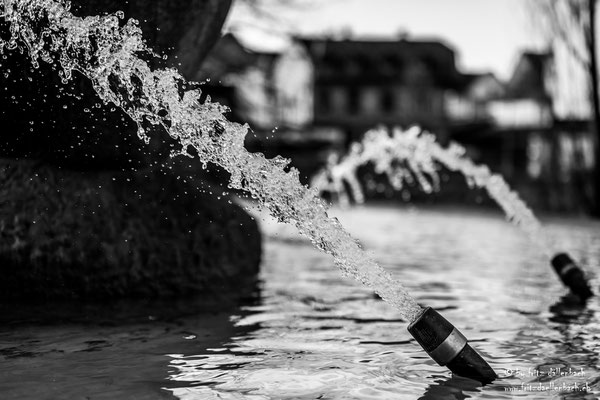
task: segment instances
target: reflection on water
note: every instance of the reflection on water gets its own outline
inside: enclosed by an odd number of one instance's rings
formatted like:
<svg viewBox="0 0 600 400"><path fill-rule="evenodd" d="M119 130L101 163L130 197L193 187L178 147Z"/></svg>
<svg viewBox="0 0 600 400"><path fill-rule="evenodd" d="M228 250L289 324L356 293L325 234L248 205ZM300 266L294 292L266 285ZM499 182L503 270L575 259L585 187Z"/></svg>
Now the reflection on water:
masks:
<svg viewBox="0 0 600 400"><path fill-rule="evenodd" d="M541 254L536 254L527 239L498 215L452 210L439 211L370 206L334 213L371 254L407 286L420 302L437 308L467 336L502 378L485 388L450 373L433 362L412 339L397 312L352 279L342 277L331 260L283 226L263 219L266 242L259 297L231 312L209 315L188 311L179 317L160 316L160 312L124 321L45 323L22 322L0 328L0 392L3 398L87 398L272 399L337 399L594 398L600 393L598 299L593 297L584 308L563 296L566 292ZM586 266L596 288L594 270L600 263L600 225L576 220L547 220L550 235ZM585 387L589 392L573 391Z"/></svg>

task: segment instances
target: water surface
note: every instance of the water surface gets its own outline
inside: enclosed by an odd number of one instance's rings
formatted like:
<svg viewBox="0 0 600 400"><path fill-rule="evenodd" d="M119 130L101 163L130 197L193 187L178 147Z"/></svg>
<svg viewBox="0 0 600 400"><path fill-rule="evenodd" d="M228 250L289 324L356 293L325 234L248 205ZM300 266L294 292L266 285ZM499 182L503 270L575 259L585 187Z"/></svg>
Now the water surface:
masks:
<svg viewBox="0 0 600 400"><path fill-rule="evenodd" d="M265 236L264 260L256 297L228 311L209 313L198 311L197 304L170 304L122 313L122 308L100 312L90 309L52 320L26 316L0 326L0 398L5 399L163 399L340 399L595 398L600 393L598 299L593 297L584 308L570 303L563 288L539 251L498 213L452 209L426 209L371 205L347 210L332 210L342 223L383 266L404 283L420 304L434 306L467 336L502 378L483 388L466 379L455 377L432 361L411 338L399 313L351 278L342 276L329 256L318 251L288 227L259 216ZM599 291L595 274L600 261L600 224L572 218L545 218L545 222L558 250L569 250L593 278L593 290Z"/></svg>

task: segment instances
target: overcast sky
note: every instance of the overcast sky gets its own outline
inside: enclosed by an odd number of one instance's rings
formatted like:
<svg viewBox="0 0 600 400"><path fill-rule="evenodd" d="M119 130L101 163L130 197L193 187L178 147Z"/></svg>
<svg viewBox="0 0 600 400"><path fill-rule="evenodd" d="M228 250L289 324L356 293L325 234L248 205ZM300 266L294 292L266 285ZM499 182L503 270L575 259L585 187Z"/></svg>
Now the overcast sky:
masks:
<svg viewBox="0 0 600 400"><path fill-rule="evenodd" d="M542 42L525 4L528 0L312 0L313 7L270 8L277 17L274 21L268 18L259 18L238 0L232 8L226 26L235 29L244 29L248 40L259 46L277 46L278 41L271 38L271 32L284 31L306 34L353 32L354 37L376 36L381 37L397 37L400 32L406 32L411 39L440 39L457 51L459 67L466 71L480 72L489 70L497 73L502 78L507 78L512 70L518 53L525 49L540 49Z"/></svg>

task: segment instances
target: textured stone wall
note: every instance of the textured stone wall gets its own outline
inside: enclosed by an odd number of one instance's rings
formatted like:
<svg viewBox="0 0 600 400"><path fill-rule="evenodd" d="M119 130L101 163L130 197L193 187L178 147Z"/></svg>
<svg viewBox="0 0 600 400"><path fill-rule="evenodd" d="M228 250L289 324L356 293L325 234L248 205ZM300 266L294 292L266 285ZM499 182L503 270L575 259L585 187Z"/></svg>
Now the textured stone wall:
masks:
<svg viewBox="0 0 600 400"><path fill-rule="evenodd" d="M256 222L237 206L202 193L196 188L171 174L154 171L119 173L88 173L67 171L38 162L0 159L0 300L88 299L99 300L120 297L157 297L202 294L226 295L251 287L257 273L261 254L260 236Z"/></svg>
<svg viewBox="0 0 600 400"><path fill-rule="evenodd" d="M0 302L55 299L101 300L128 297L156 297L211 294L231 297L253 287L260 259L260 236L256 223L235 204L202 193L196 188L203 183L198 177L192 186L171 171L167 155L172 145L165 132L154 132L149 147L138 139L134 124L114 106L101 104L88 81L76 74L68 84L61 83L56 71L46 64L35 70L26 55L13 51L0 58L0 271ZM171 56L166 60L151 60L155 64L176 64L185 74L195 70L218 36L231 0L77 0L72 2L74 14L83 16L123 10L126 18L137 17L149 44L159 52ZM0 35L6 35L6 26L0 23Z"/></svg>

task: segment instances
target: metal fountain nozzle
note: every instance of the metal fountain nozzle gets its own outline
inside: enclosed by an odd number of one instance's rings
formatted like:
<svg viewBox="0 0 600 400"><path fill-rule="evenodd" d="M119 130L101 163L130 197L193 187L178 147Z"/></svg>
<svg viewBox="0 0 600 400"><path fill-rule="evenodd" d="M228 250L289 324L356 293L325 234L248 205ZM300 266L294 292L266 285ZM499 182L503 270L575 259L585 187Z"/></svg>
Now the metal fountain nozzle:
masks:
<svg viewBox="0 0 600 400"><path fill-rule="evenodd" d="M436 311L429 306L407 327L410 333L430 356L435 361L441 366L445 366L457 375L479 381L484 384L489 383L497 379L497 375L485 360L469 345L467 340L462 333Z"/></svg>
<svg viewBox="0 0 600 400"><path fill-rule="evenodd" d="M570 289L572 293L578 296L583 300L593 296L593 294L587 281L583 271L567 253L560 253L552 257L551 264L563 283Z"/></svg>

